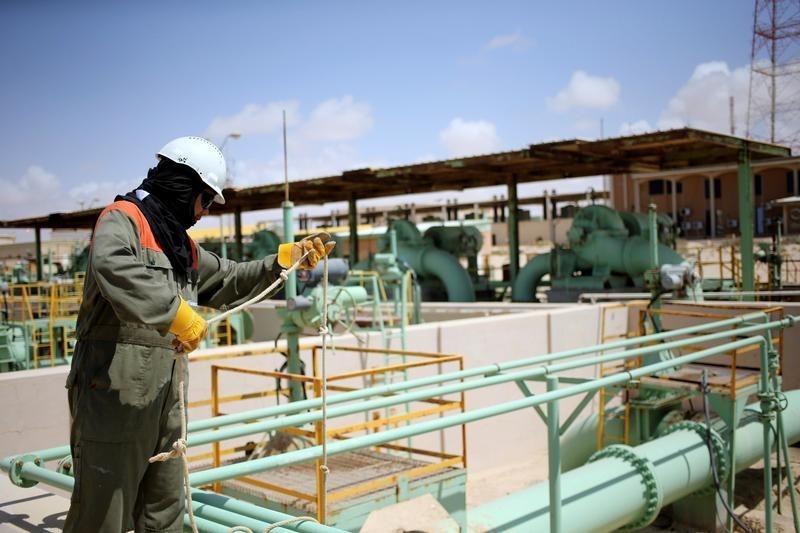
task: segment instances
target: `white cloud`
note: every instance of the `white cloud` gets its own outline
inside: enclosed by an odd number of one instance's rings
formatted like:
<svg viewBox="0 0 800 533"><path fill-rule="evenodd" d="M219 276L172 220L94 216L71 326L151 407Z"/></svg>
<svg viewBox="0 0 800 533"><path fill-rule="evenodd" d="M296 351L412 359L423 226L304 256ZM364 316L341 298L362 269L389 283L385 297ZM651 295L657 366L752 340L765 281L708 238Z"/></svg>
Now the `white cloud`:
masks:
<svg viewBox="0 0 800 533"><path fill-rule="evenodd" d="M290 181L338 174L344 170L376 165L362 160L354 143L369 131L374 121L371 108L368 103L356 101L350 94L337 98L332 98L319 103L306 118L302 112L300 101L294 100L261 104L249 104L235 115L214 118L205 133L208 137L219 142L229 132L239 132L246 138L259 137L272 137L274 147L266 158L227 157L232 167L233 186L238 187L252 186L283 181L282 110L287 109L287 135L288 169Z"/></svg>
<svg viewBox="0 0 800 533"><path fill-rule="evenodd" d="M4 191L0 198L0 210L3 214L3 219L9 219L45 215L54 211L68 211L74 208L70 205L66 205L61 197L61 186L59 178L38 165L30 165L23 175L15 179L8 179L0 178L0 189Z"/></svg>
<svg viewBox="0 0 800 533"><path fill-rule="evenodd" d="M476 155L488 153L499 150L500 141L493 123L486 121L467 121L461 118L456 118L439 134L440 140L451 157Z"/></svg>
<svg viewBox="0 0 800 533"><path fill-rule="evenodd" d="M83 183L69 190L68 195L77 209L81 206L86 208L103 206L112 203L116 195L124 194L132 190L141 182L141 178L136 179L113 181L92 181Z"/></svg>
<svg viewBox="0 0 800 533"><path fill-rule="evenodd" d="M749 82L749 67L741 67L731 71L726 63L715 61L698 65L689 79L670 100L666 108L661 114L658 124L659 129L668 129L689 126L700 129L730 133L730 97L734 96L735 120L737 134L745 135Z"/></svg>
<svg viewBox="0 0 800 533"><path fill-rule="evenodd" d="M604 109L610 108L619 101L620 85L613 77L605 77L593 76L579 69L573 73L569 82L555 97L548 99L549 107L557 111L566 111L577 108Z"/></svg>
<svg viewBox="0 0 800 533"><path fill-rule="evenodd" d="M18 179L0 179L0 187L5 192L0 197L0 211L2 219L12 219L45 216L51 213L76 211L82 208L100 207L111 203L117 194L124 194L140 183L140 179L100 182L85 182L75 187L66 189L60 178L38 165L30 165Z"/></svg>
<svg viewBox="0 0 800 533"><path fill-rule="evenodd" d="M495 50L503 48L510 48L516 51L520 51L526 49L530 42L518 31L516 32L494 36L485 46L485 49L490 50Z"/></svg>
<svg viewBox="0 0 800 533"><path fill-rule="evenodd" d="M303 128L307 139L322 141L348 141L359 137L369 130L374 122L369 104L355 102L352 96L348 95L339 99L333 98L319 104L312 112L308 122Z"/></svg>
<svg viewBox="0 0 800 533"><path fill-rule="evenodd" d="M748 136L748 102L750 94L750 66L746 65L731 70L725 62L714 61L698 65L689 79L676 93L662 113L658 123L659 129L665 129L689 126L700 129L729 133L731 122L730 97L734 97L734 109L733 116L736 136ZM797 125L800 118L797 102L800 97L800 80L797 76L778 77L776 106L777 116L775 125L777 142L797 146L800 136ZM749 129L750 138L769 139L769 118L770 98L769 87L764 77L755 76L752 84L751 121Z"/></svg>
<svg viewBox="0 0 800 533"><path fill-rule="evenodd" d="M653 131L653 129L650 125L646 120L639 120L634 122L629 123L627 122L622 124L620 128L620 135L624 136L629 135L635 135Z"/></svg>
<svg viewBox="0 0 800 533"><path fill-rule="evenodd" d="M294 124L297 120L299 102L295 100L269 102L265 105L257 104L249 104L236 114L229 116L217 117L212 120L206 131L205 136L214 142L221 143L229 133L238 133L249 136L275 133L282 130L283 114L284 109L286 114L287 127Z"/></svg>
<svg viewBox="0 0 800 533"><path fill-rule="evenodd" d="M575 121L574 128L579 131L591 133L599 136L601 128L601 121L597 119L591 118L582 118Z"/></svg>

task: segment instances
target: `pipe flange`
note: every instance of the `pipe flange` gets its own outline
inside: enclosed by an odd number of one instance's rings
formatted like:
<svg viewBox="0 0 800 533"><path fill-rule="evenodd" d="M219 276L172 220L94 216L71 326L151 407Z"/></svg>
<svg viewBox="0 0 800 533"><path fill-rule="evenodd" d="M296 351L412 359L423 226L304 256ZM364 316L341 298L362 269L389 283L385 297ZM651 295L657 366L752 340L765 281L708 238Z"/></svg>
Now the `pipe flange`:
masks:
<svg viewBox="0 0 800 533"><path fill-rule="evenodd" d="M620 459L631 464L640 475L644 486L645 508L643 515L636 520L624 526L619 530L635 530L649 525L657 516L662 506L663 500L663 493L658 483L653 464L647 459L638 455L632 447L625 445L610 445L595 453L590 457L588 462L593 462L605 458L611 457Z"/></svg>
<svg viewBox="0 0 800 533"><path fill-rule="evenodd" d="M728 460L727 449L725 442L716 430L698 422L690 421L682 421L669 426L660 436L664 436L677 431L684 430L692 431L699 435L704 442L710 435L711 447L713 451L716 465L718 470L718 479L720 484L724 483L730 473L730 464ZM693 493L699 495L710 493L716 490L713 484L709 487L706 487Z"/></svg>
<svg viewBox="0 0 800 533"><path fill-rule="evenodd" d="M56 471L61 474L73 476L74 478L73 469L73 461L71 455L67 455L60 460L57 465Z"/></svg>
<svg viewBox="0 0 800 533"><path fill-rule="evenodd" d="M35 486L38 482L38 481L26 479L22 476L22 468L26 462L32 462L38 466L41 466L41 459L35 455L29 454L14 457L11 461L9 472L9 477L13 484L19 487L28 488Z"/></svg>

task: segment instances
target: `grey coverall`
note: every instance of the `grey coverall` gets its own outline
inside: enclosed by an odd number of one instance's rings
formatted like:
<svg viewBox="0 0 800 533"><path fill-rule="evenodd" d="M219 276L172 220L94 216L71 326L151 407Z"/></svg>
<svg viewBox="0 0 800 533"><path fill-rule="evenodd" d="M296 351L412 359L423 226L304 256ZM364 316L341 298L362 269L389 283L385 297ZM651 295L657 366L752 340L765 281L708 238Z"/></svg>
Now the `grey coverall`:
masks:
<svg viewBox="0 0 800 533"><path fill-rule="evenodd" d="M149 464L149 457L170 450L173 442L181 435L177 388L181 377L176 375L172 333L167 333L179 307L179 294L188 302L217 308L236 305L254 296L277 278L280 269L273 255L263 260L238 263L220 258L192 243L199 278L194 283L173 272L170 262L157 243L144 216L133 203L121 201L108 206L99 217L94 233L82 301L77 322L77 342L67 385L72 422L70 439L75 479L71 505L63 531L75 533L118 533L126 530L176 532L183 531L184 498L181 460Z"/></svg>

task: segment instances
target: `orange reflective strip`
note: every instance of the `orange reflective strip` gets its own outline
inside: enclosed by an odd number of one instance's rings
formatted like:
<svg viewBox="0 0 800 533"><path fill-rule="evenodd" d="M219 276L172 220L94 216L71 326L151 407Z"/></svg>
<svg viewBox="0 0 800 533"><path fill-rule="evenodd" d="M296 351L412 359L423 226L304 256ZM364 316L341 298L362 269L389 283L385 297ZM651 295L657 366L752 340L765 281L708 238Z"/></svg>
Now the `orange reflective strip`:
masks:
<svg viewBox="0 0 800 533"><path fill-rule="evenodd" d="M112 210L120 210L133 220L137 227L139 234L141 246L155 251L164 252L158 244L150 227L148 222L138 207L131 202L121 200L113 203L106 207L100 214L98 218L98 222L106 213Z"/></svg>

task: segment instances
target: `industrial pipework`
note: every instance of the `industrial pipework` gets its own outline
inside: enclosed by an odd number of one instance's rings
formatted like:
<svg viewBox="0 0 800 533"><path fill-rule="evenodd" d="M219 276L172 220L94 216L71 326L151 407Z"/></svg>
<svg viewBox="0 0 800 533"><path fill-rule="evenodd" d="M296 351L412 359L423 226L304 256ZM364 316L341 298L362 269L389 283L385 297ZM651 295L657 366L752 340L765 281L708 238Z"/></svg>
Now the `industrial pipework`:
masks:
<svg viewBox="0 0 800 533"><path fill-rule="evenodd" d="M642 527L654 518L662 506L712 484L715 472L733 499L735 472L758 459L764 460L765 510L770 531L772 507L771 452L776 443L785 455L788 443L800 437L799 395L780 393L779 357L771 342L780 329L797 325L797 316L770 321L764 313L751 314L545 355L334 394L326 402L324 415L321 399L309 399L190 423L188 444L193 447L283 428L302 428L321 420L371 412L403 404L516 382L524 397L469 411L444 413L427 420L328 443L326 451L319 445L194 472L189 476L193 486L197 487L347 452L366 448L534 407L548 426L549 484L531 491L533 498L504 499L478 509L469 519L469 524L490 523L490 527L512 531L511 518L517 531L610 531L623 526ZM598 391L607 387L655 388L677 370L716 355L747 349L756 349L759 356L759 377L727 400L719 391L706 391L678 379L671 387L682 387L683 396L703 395L722 417L710 425L683 420L671 425L655 419L664 432L634 448L623 446L602 448L585 466L561 476L561 435L573 425ZM265 527L264 514L241 502L214 495L204 495L197 492L194 509L204 531L220 531L235 524ZM69 489L72 480L68 475L45 468L44 463L68 455L68 446L3 459L0 464L17 486L29 486L39 481ZM649 354L678 349L695 350L690 353L639 367L625 365L619 372L592 379L579 379L567 372L613 362L658 361ZM755 419L725 417L725 401L732 401L734 414L740 401L756 393L760 401ZM560 400L583 395L577 408L562 423L559 414ZM333 531L337 529L306 523L283 526L292 531ZM528 385L533 380L546 381L546 392L533 394ZM790 464L785 464L787 479L793 480ZM793 499L792 508L797 525L797 505ZM467 525L462 514L458 519L464 531ZM646 381L656 374L659 380Z"/></svg>
<svg viewBox="0 0 800 533"><path fill-rule="evenodd" d="M389 233L394 230L397 241L397 256L400 261L406 263L415 273L422 288L423 300L444 300L454 302L475 302L475 290L469 274L459 262L457 257L436 246L435 239L447 238L444 233L434 232L430 238L424 237L413 223L405 220L392 220L386 234L379 242L379 252L391 253ZM475 233L469 233L464 240L470 249L480 245L475 239ZM366 270L370 265L359 265Z"/></svg>
<svg viewBox="0 0 800 533"><path fill-rule="evenodd" d="M568 232L569 247L556 246L548 253L537 256L527 263L515 279L512 290L512 300L518 302L537 301L536 291L544 276L549 274L551 287L547 301L575 301L580 293L612 289L616 291L641 289L645 287L644 273L652 268L650 239L641 216L623 215L607 206L591 205L578 211ZM670 234L665 218L661 215L658 224L658 266L683 264L685 260L664 242L669 242Z"/></svg>

